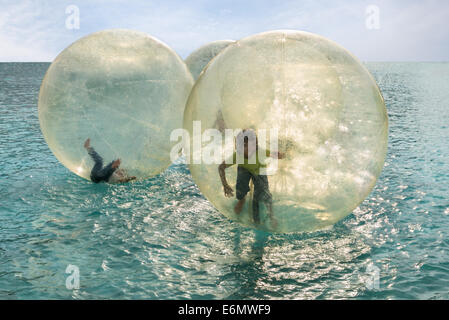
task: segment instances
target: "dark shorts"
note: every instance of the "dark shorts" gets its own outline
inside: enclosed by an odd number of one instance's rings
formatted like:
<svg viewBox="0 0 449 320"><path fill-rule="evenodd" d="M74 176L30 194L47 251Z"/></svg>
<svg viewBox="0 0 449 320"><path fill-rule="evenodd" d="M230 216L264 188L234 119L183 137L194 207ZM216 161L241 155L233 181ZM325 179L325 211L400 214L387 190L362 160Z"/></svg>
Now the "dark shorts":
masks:
<svg viewBox="0 0 449 320"><path fill-rule="evenodd" d="M103 160L101 156L91 147L88 149L88 153L91 157L94 162L94 166L91 171L90 177L92 182L96 183L103 182L107 182L112 175L116 169L112 167L113 162L110 163L104 167L103 166Z"/></svg>
<svg viewBox="0 0 449 320"><path fill-rule="evenodd" d="M238 166L238 170L236 188L236 198L239 200L243 199L246 196L250 189L249 184L252 179L254 187L253 205L252 203L254 220L257 224L260 221L259 216L259 202L263 202L267 204L271 205L272 200L272 196L269 189L268 179L266 175L257 175L253 174L249 171L243 167Z"/></svg>

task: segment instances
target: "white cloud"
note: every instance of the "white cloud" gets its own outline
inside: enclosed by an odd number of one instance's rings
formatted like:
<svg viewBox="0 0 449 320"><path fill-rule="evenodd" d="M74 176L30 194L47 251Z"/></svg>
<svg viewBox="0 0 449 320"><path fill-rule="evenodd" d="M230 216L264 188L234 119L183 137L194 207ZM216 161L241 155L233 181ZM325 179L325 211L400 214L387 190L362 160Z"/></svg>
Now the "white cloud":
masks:
<svg viewBox="0 0 449 320"><path fill-rule="evenodd" d="M41 5L33 1L23 1L19 3L14 2L8 5L2 4L2 13L0 13L0 41L1 47L0 56L0 60L5 61L48 61L54 57L53 48L47 45L49 39L53 39L52 30L52 25L54 25L55 17L50 15L45 16L45 19L42 19L43 14Z"/></svg>
<svg viewBox="0 0 449 320"><path fill-rule="evenodd" d="M77 39L92 32L109 28L128 28L144 31L164 41L184 57L201 45L210 41L221 39L238 39L254 33L275 29L299 29L321 34L341 44L363 60L449 60L449 32L447 26L449 19L449 8L446 4L446 0L430 0L424 1L412 0L320 1L316 0L268 1L240 1L224 0L219 2L201 1L166 1L156 2L108 0L86 1L88 0L40 1L25 0L27 1L3 1L0 5L0 61L51 61L63 49ZM65 25L65 7L71 4L79 6L81 14L81 30L66 30ZM380 30L368 30L365 26L365 7L371 4L377 5L380 10Z"/></svg>

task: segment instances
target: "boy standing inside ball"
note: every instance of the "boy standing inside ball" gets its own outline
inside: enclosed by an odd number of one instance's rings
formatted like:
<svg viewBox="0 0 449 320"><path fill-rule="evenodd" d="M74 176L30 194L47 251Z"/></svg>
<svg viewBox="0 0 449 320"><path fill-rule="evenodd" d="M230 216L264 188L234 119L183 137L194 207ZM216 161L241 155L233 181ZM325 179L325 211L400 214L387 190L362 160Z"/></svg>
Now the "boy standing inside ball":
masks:
<svg viewBox="0 0 449 320"><path fill-rule="evenodd" d="M268 178L265 174L261 174L261 168L265 168L266 164L261 162L259 158L259 153L264 154L268 157L276 157L280 160L285 156L279 152L273 153L268 150L259 150L256 133L250 129L245 129L236 136L236 151L233 155L233 160L230 165L224 161L218 168L219 173L226 197L233 197L233 190L226 180L225 168L232 166L238 162L238 170L236 186L236 197L238 201L234 208L235 213L239 214L242 210L246 200L246 196L250 189L249 184L252 180L254 187L254 193L252 205L253 220L256 225L260 224L259 207L259 203L263 202L267 209L268 214L275 228L277 223L273 216L272 207L272 196L269 190ZM238 152L240 157L238 161ZM243 161L239 160L243 157Z"/></svg>

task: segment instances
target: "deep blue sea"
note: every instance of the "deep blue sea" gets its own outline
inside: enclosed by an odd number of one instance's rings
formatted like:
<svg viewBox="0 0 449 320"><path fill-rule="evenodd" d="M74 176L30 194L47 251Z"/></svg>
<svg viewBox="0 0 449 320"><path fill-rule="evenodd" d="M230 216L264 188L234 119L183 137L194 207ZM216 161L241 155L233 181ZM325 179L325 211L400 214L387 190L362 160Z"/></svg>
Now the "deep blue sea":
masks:
<svg viewBox="0 0 449 320"><path fill-rule="evenodd" d="M383 92L389 115L389 149L384 169L373 192L353 213L329 230L304 234L271 234L242 227L221 215L201 194L192 180L188 168L180 161L162 174L149 180L123 185L93 184L74 175L59 163L48 148L40 131L37 110L39 86L49 63L0 63L0 299L320 299L449 299L449 63L366 63ZM71 264L79 269L79 289L68 289L66 269Z"/></svg>

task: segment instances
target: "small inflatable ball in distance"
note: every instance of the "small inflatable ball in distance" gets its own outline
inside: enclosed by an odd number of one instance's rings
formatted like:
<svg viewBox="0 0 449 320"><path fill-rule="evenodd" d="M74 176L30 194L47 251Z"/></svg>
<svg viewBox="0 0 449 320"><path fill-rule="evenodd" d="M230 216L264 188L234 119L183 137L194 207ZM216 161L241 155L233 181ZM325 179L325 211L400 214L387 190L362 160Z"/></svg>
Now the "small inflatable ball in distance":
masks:
<svg viewBox="0 0 449 320"><path fill-rule="evenodd" d="M78 40L59 54L48 69L41 86L38 105L40 125L45 139L57 159L70 170L80 176L89 179L91 170L94 164L83 145L87 138L90 138L90 144L103 159L105 165L116 159L121 159L121 173L143 179L159 173L170 165L170 134L172 130L182 126L182 115L188 95L193 85L193 79L184 62L175 52L162 42L142 32L118 29L96 32Z"/></svg>
<svg viewBox="0 0 449 320"><path fill-rule="evenodd" d="M199 48L190 54L185 60L186 64L195 80L197 79L202 71L213 58L229 45L235 42L234 40L219 40L204 45Z"/></svg>
<svg viewBox="0 0 449 320"><path fill-rule="evenodd" d="M272 31L251 36L233 43L213 59L198 79L189 97L184 116L184 127L190 132L190 147L200 140L201 150L222 150L221 158L235 164L236 139L226 139L226 129L241 130L256 134L258 147L268 156L265 162L255 161L257 168L265 167L270 174L265 176L252 167L234 164L225 168L215 163L192 161L198 158L198 149L190 152L189 165L193 177L203 194L226 216L248 226L274 232L305 232L327 228L351 213L367 196L374 186L383 166L387 148L388 122L385 104L376 83L363 65L344 48L325 38L314 34L297 31ZM204 139L208 130L216 128L224 139ZM270 138L277 135L278 153L269 151L276 145L271 143ZM229 187L225 186L220 176L223 172ZM202 125L194 131L194 123ZM199 157L205 157L204 151Z"/></svg>

